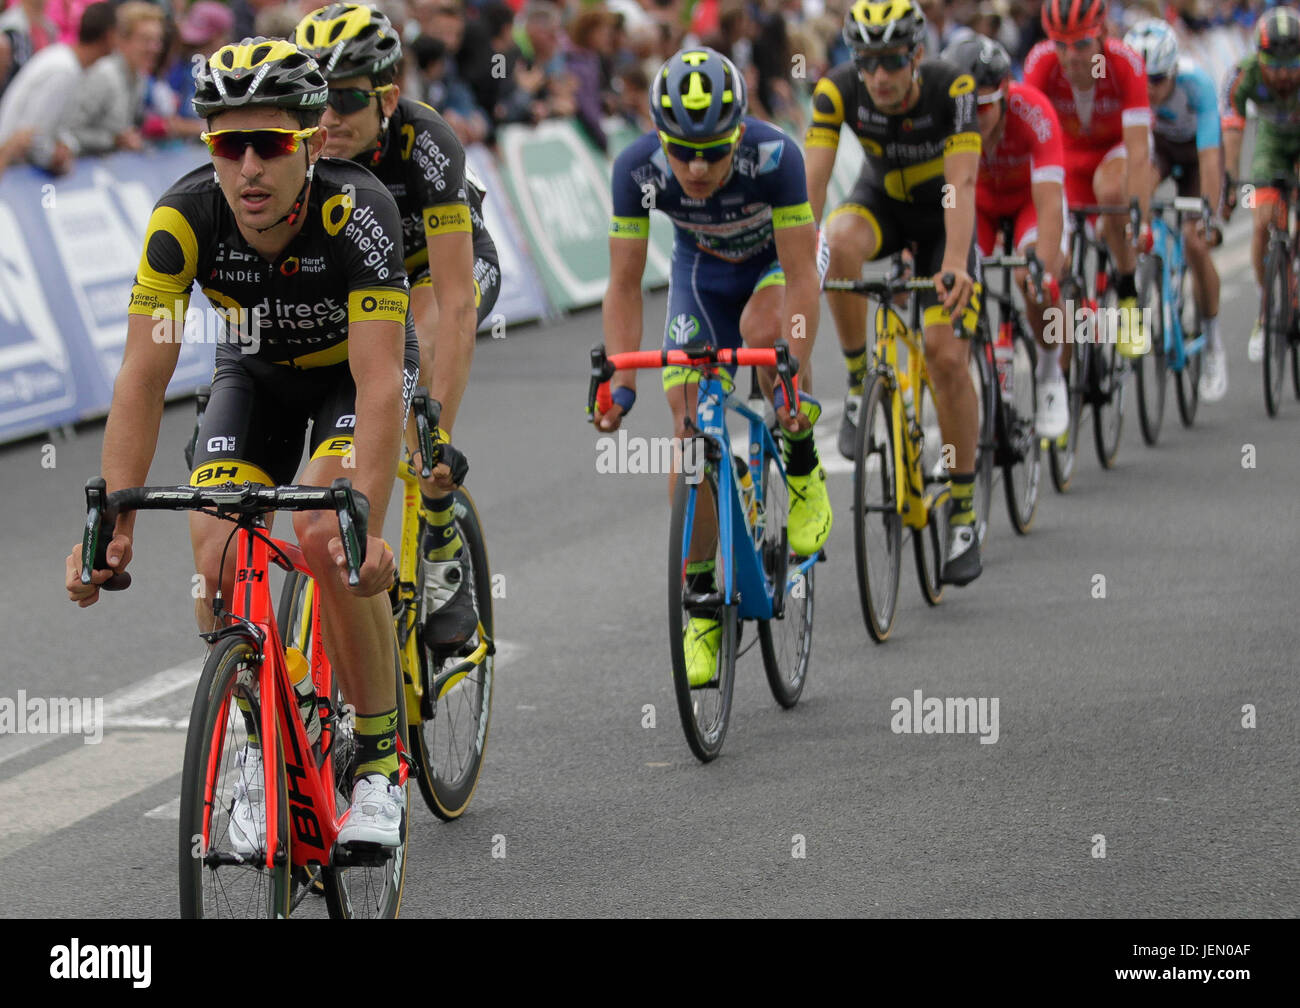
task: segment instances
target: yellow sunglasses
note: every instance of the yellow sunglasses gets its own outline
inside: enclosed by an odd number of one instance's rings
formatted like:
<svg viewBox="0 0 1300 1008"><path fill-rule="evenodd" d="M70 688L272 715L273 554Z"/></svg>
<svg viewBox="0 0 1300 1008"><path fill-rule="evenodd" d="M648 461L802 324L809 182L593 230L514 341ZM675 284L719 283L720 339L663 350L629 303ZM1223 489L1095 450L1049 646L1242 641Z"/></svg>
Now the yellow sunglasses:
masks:
<svg viewBox="0 0 1300 1008"><path fill-rule="evenodd" d="M673 138L664 132L659 130L660 139L668 154L677 159L687 161L699 158L711 163L721 160L727 156L740 135L741 126L737 125L731 134L723 139L700 143L690 142Z"/></svg>
<svg viewBox="0 0 1300 1008"><path fill-rule="evenodd" d="M238 160L242 158L247 147L252 146L259 159L267 160L295 153L299 148L300 142L316 133L319 127L295 130L271 128L248 130L222 130L202 133L200 137L214 155L227 159Z"/></svg>

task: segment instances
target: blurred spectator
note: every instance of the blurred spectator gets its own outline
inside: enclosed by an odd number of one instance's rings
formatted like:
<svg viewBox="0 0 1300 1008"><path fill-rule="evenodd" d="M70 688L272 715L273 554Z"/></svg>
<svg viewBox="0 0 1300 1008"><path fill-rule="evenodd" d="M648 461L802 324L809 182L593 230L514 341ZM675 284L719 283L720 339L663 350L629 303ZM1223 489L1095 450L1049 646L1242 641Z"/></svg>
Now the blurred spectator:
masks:
<svg viewBox="0 0 1300 1008"><path fill-rule="evenodd" d="M178 26L178 45L174 57L162 71L162 84L172 96L171 109L164 108L161 100L154 100L151 111L166 119L166 135L174 137L197 137L207 126L196 116L192 103L195 91L194 79L199 64L232 40L234 18L228 7L216 0L199 0L191 6Z"/></svg>
<svg viewBox="0 0 1300 1008"><path fill-rule="evenodd" d="M632 65L617 73L614 82L615 106L615 114L642 133L653 131L654 126L649 109L649 77L640 66Z"/></svg>
<svg viewBox="0 0 1300 1008"><path fill-rule="evenodd" d="M262 11L274 9L282 4L283 0L230 0L229 7L234 19L231 35L233 41L240 41L245 38L257 36L256 19ZM295 25L299 19L294 18Z"/></svg>
<svg viewBox="0 0 1300 1008"><path fill-rule="evenodd" d="M576 109L572 79L566 72L564 57L560 47L560 13L555 5L544 0L533 0L523 9L521 30L516 32L516 43L506 54L510 74L505 93L497 107L499 122L539 122L547 118L573 115Z"/></svg>
<svg viewBox="0 0 1300 1008"><path fill-rule="evenodd" d="M79 37L79 28L84 11L89 5L89 0L48 0L46 14L59 30L59 41L69 44L75 43Z"/></svg>
<svg viewBox="0 0 1300 1008"><path fill-rule="evenodd" d="M97 2L86 7L82 15L77 42L73 45L53 43L34 55L12 81L0 102L0 145L8 162L23 157L56 174L67 172L72 167L75 141L64 124L67 109L86 88L83 83L88 68L116 48L115 14L111 3Z"/></svg>
<svg viewBox="0 0 1300 1008"><path fill-rule="evenodd" d="M464 0L415 0L410 9L420 33L442 41L447 51L447 73L452 80L464 82L470 90L478 112L492 107L499 98L501 75L494 76L490 28L480 20L467 21Z"/></svg>
<svg viewBox="0 0 1300 1008"><path fill-rule="evenodd" d="M973 34L972 30L963 22L953 17L953 0L919 0L919 4L926 17L926 33L925 58L937 58L947 46L963 37Z"/></svg>
<svg viewBox="0 0 1300 1008"><path fill-rule="evenodd" d="M67 126L74 139L73 154L101 154L117 149L139 150L144 144L139 128L143 122L146 84L157 64L163 45L164 16L160 8L143 0L129 0L117 9L118 51L99 60L87 73L85 84L67 111Z"/></svg>
<svg viewBox="0 0 1300 1008"><path fill-rule="evenodd" d="M478 107L469 86L456 75L453 62L447 57L447 48L444 40L421 34L411 45L421 82L420 99L435 108L450 125L463 145L481 142L487 137L489 126L486 115Z"/></svg>
<svg viewBox="0 0 1300 1008"><path fill-rule="evenodd" d="M607 139L601 123L605 110L605 99L609 94L607 61L612 60L614 16L602 7L598 6L582 10L569 25L570 45L566 53L566 67L576 83L577 120L594 144L603 151L607 150Z"/></svg>
<svg viewBox="0 0 1300 1008"><path fill-rule="evenodd" d="M35 53L57 39L58 29L45 13L47 0L22 0L0 15L0 92Z"/></svg>
<svg viewBox="0 0 1300 1008"><path fill-rule="evenodd" d="M270 39L292 39L296 33L296 27L301 19L296 6L288 3L282 3L265 7L256 13L252 34Z"/></svg>

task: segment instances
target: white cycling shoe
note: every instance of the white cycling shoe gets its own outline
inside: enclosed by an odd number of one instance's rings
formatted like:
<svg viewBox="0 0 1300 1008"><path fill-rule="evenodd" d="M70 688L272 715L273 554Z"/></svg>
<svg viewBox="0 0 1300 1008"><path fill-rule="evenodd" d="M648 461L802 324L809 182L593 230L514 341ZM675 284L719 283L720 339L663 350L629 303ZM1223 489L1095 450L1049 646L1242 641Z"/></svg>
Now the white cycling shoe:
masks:
<svg viewBox="0 0 1300 1008"><path fill-rule="evenodd" d="M245 745L237 754L238 767L236 771L235 794L227 836L233 850L244 857L251 856L265 847L266 825L265 782L263 774L261 748Z"/></svg>
<svg viewBox="0 0 1300 1008"><path fill-rule="evenodd" d="M345 845L355 842L374 844L384 847L395 848L400 845L405 811L405 796L401 787L390 784L387 778L379 774L367 774L355 781L349 815L338 835L338 844Z"/></svg>
<svg viewBox="0 0 1300 1008"><path fill-rule="evenodd" d="M1225 397L1228 384L1226 354L1222 346L1212 349L1207 349L1204 353L1202 361L1202 371L1199 381L1199 397L1206 402L1218 402Z"/></svg>
<svg viewBox="0 0 1300 1008"><path fill-rule="evenodd" d="M1035 417L1035 428L1040 437L1055 440L1068 430L1069 421L1068 391L1064 377L1059 375L1054 378L1040 381L1037 388L1037 397Z"/></svg>

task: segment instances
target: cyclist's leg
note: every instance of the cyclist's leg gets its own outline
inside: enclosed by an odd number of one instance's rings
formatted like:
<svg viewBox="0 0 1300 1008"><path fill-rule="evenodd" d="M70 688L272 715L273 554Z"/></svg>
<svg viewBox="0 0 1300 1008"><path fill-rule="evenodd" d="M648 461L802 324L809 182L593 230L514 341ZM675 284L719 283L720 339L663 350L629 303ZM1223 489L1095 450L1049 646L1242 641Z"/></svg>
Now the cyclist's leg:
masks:
<svg viewBox="0 0 1300 1008"><path fill-rule="evenodd" d="M1025 318L1038 344L1037 389L1035 408L1036 429L1041 435L1050 439L1057 438L1067 430L1069 421L1068 393L1063 368L1068 366L1069 341L1064 338L1070 327L1062 315L1060 305L1052 302L1046 292L1038 293L1028 281L1028 270L1020 268L1013 275L1025 301ZM1016 215L1013 235L1015 247L1023 254L1035 253L1038 246L1038 224L1035 206L1031 202L1024 205ZM1062 191L1062 226L1060 245L1060 258L1063 263L1068 256L1068 236L1069 220ZM1055 310L1057 323L1049 332L1047 318L1048 310Z"/></svg>
<svg viewBox="0 0 1300 1008"><path fill-rule="evenodd" d="M1257 286L1259 307L1256 321L1248 341L1248 358L1253 362L1261 361L1263 348L1262 318L1264 307L1263 289L1265 260L1270 221L1284 228L1286 224L1280 193L1269 185L1272 180L1281 177L1294 177L1294 167L1297 154L1296 147L1262 122L1258 125L1250 173L1256 187L1251 252Z"/></svg>
<svg viewBox="0 0 1300 1008"><path fill-rule="evenodd" d="M1184 252L1193 287L1193 293L1201 322L1201 332L1205 339L1199 383L1200 396L1208 402L1220 401L1226 393L1227 383L1226 353L1221 341L1217 321L1219 305L1220 281L1211 253L1207 236L1201 231L1199 218L1184 220L1182 228ZM1169 151L1167 156L1173 167L1178 197L1202 197L1200 154L1194 141L1176 145L1157 139L1159 152Z"/></svg>
<svg viewBox="0 0 1300 1008"><path fill-rule="evenodd" d="M1126 356L1138 356L1148 351L1145 328L1140 323L1136 285L1136 253L1127 234L1128 217L1112 214L1100 217L1097 227L1108 249L1117 274L1116 290L1119 312L1117 337L1119 351ZM1106 153L1093 175L1093 189L1100 204L1118 206L1127 204L1127 180L1128 158L1122 142Z"/></svg>
<svg viewBox="0 0 1300 1008"><path fill-rule="evenodd" d="M804 366L811 358L814 333L809 333L806 339L795 342L793 349L800 360L800 404L799 429L794 433L783 429L782 434L787 480L792 496L787 523L790 546L798 554L807 556L817 552L825 543L832 525L832 512L825 486L825 472L817 455L813 427L821 413L821 407L805 383ZM760 277L741 315L740 332L747 347L770 347L786 332L785 278L779 262L773 261ZM760 381L766 398L772 400L775 371L760 368Z"/></svg>

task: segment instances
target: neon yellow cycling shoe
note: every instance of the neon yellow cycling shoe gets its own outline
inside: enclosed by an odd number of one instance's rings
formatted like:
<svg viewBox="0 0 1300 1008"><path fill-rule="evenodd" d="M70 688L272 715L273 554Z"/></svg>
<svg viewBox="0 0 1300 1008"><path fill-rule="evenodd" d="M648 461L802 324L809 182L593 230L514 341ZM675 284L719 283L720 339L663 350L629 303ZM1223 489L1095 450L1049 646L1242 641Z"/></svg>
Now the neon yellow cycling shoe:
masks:
<svg viewBox="0 0 1300 1008"><path fill-rule="evenodd" d="M1150 343L1147 328L1142 320L1136 297L1121 298L1118 303L1118 311L1116 339L1117 352L1122 356L1129 358L1141 357L1149 353Z"/></svg>
<svg viewBox="0 0 1300 1008"><path fill-rule="evenodd" d="M790 509L787 523L788 541L791 551L802 556L810 556L818 552L826 542L833 523L832 511L825 485L826 476L824 468L819 465L807 476L786 475L791 495Z"/></svg>
<svg viewBox="0 0 1300 1008"><path fill-rule="evenodd" d="M721 625L717 619L692 616L689 620L683 635L684 654L689 684L693 687L702 687L715 677L721 637Z"/></svg>

